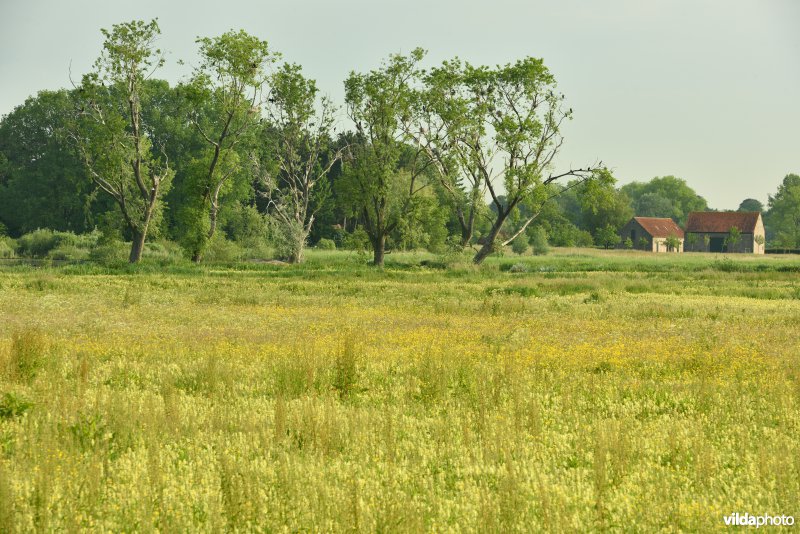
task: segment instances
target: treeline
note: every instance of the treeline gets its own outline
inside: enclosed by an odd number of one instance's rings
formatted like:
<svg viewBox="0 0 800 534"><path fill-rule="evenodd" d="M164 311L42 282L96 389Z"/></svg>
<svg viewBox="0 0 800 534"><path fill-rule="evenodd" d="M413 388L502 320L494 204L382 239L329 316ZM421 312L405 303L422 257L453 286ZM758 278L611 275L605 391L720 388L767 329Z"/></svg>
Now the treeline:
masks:
<svg viewBox="0 0 800 534"><path fill-rule="evenodd" d="M520 251L532 242L566 246L614 245L617 229L633 215L670 216L683 223L689 211L707 209L706 202L678 178L665 177L617 188L612 175L600 162L575 169L555 169L554 162L562 144L561 125L573 116L541 59L529 58L494 68L470 65L457 59L423 70L424 50L389 57L379 68L365 73L352 72L345 81L345 101L342 109L323 96L299 66L285 61L263 41L242 31L197 40L200 60L189 79L174 87L154 76L165 60L154 44L159 33L158 22L132 21L104 31L104 49L91 70L70 90L40 92L3 118L0 128L0 234L26 238L0 245L0 254L42 254L42 250L119 250L122 242L129 242L128 261L138 262L147 249L174 252L177 246L191 260L271 254L298 263L306 246L370 248L374 263L381 266L386 250L426 248L436 252L474 247L476 263L512 241ZM349 127L338 121L340 109L347 113Z"/></svg>

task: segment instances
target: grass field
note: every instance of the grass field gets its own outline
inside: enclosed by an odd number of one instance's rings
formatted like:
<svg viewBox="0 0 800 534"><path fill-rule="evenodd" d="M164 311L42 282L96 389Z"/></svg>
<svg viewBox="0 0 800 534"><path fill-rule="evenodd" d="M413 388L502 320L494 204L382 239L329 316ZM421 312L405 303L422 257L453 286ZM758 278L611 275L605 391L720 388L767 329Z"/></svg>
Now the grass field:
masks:
<svg viewBox="0 0 800 534"><path fill-rule="evenodd" d="M141 267L112 271L89 265L0 268L0 531L257 531L468 532L551 531L724 531L723 516L733 512L800 516L800 259L796 257L748 257L559 251L549 256L492 258L480 269L463 262L444 270L433 256L391 254L383 271L372 269L357 255L312 252L301 267L265 265Z"/></svg>

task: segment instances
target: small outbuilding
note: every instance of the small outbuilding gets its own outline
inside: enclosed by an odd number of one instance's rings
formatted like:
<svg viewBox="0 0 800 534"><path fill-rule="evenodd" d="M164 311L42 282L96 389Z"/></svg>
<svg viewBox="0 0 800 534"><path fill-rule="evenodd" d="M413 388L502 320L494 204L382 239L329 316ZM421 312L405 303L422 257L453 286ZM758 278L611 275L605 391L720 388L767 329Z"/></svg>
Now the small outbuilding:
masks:
<svg viewBox="0 0 800 534"><path fill-rule="evenodd" d="M620 230L621 244L623 248L628 238L635 249L657 252L683 252L684 232L671 218L639 217L634 217Z"/></svg>
<svg viewBox="0 0 800 534"><path fill-rule="evenodd" d="M765 254L765 233L763 221L760 212L691 212L688 216L686 231L686 251Z"/></svg>

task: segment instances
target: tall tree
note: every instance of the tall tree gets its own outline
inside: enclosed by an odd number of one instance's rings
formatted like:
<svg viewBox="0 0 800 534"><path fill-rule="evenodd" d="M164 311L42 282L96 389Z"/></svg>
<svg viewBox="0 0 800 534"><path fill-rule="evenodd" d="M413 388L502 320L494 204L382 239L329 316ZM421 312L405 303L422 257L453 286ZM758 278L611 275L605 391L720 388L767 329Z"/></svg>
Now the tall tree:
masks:
<svg viewBox="0 0 800 534"><path fill-rule="evenodd" d="M40 228L47 228L64 231L83 232L91 228L92 183L88 178L84 166L75 149L63 134L73 107L71 96L67 90L55 91L41 91L34 97L29 98L4 118L0 124L0 159L6 163L0 167L0 216L13 236Z"/></svg>
<svg viewBox="0 0 800 534"><path fill-rule="evenodd" d="M397 227L413 206L412 199L420 188L426 187L427 183L420 184L418 179L427 165L419 150L414 150L410 164L403 169L400 164L402 152L409 146L405 144L407 137L401 120L410 112L413 96L411 85L415 76L419 75L418 64L424 55L423 49L416 49L408 56L394 55L380 68L364 74L352 72L345 82L345 99L348 113L356 126L356 142L351 145L352 160L340 182L339 191L348 199L353 211L361 217L373 248L373 265L383 266L387 236Z"/></svg>
<svg viewBox="0 0 800 534"><path fill-rule="evenodd" d="M704 211L708 209L707 201L695 192L692 188L688 186L685 180L671 176L656 177L647 182L633 182L625 185L620 189L631 198L636 215L645 216L671 217L680 224L685 224L689 213L693 211ZM667 210L667 203L671 203L671 210Z"/></svg>
<svg viewBox="0 0 800 534"><path fill-rule="evenodd" d="M271 215L280 227L283 240L286 244L288 258L291 263L301 263L306 241L314 222L316 214L330 196L330 188L326 176L332 167L341 158L346 147L335 147L331 138L333 128L335 108L328 97L321 98L318 106L317 97L318 91L315 81L303 77L300 66L286 64L272 76L267 108L273 142L270 147L270 156L275 162L278 172L265 174Z"/></svg>
<svg viewBox="0 0 800 534"><path fill-rule="evenodd" d="M480 136L484 126L483 116L470 107L473 95L463 80L464 64L455 58L426 73L420 73L420 78L409 113L403 116L403 125L407 134L432 162L432 166L459 224L462 246L468 245L472 239L478 214L484 202L485 186L477 165L471 160L469 152L463 149L463 144Z"/></svg>
<svg viewBox="0 0 800 534"><path fill-rule="evenodd" d="M557 94L555 80L541 59L525 58L514 63L492 69L453 62L444 66L448 86L456 87L451 96L460 95L459 111L470 118L465 128L456 130L459 134L448 136L446 142L456 156L472 179L473 191L478 184L489 193L493 209L493 222L473 260L479 264L495 249L498 237L504 225L523 202L532 207L532 214L520 224L518 230L501 244L508 244L528 227L538 215L542 205L549 201L554 189L547 187L563 177L571 176L582 182L608 174L600 165L552 173L553 164L563 142L561 127L564 121L571 118L572 112L562 107L563 95ZM501 196L501 186L506 192Z"/></svg>
<svg viewBox="0 0 800 534"><path fill-rule="evenodd" d="M160 32L156 19L147 23L141 20L114 25L111 30L101 30L105 38L102 54L95 63L93 72L85 75L77 91L76 120L69 128L70 134L91 178L98 187L113 198L132 237L129 261L134 264L140 260L148 232L153 222L159 219L162 207L161 199L168 189L173 173L169 165L163 146L153 146L143 119L142 103L146 87L145 80L164 63L160 50L153 47Z"/></svg>
<svg viewBox="0 0 800 534"><path fill-rule="evenodd" d="M200 261L207 243L216 232L221 199L232 178L242 170L242 159L237 149L239 144L253 133L261 118L260 109L262 93L269 76L267 69L279 56L269 50L268 43L241 30L228 32L218 37L199 39L201 61L185 90L194 109L206 108L206 113L190 112L190 120L205 142L207 148L195 169L194 183L200 206L195 210L200 219L196 223L201 230L193 232L195 239L191 244L193 261Z"/></svg>
<svg viewBox="0 0 800 534"><path fill-rule="evenodd" d="M737 211L742 212L764 212L764 206L762 202L756 199L749 198L742 201L739 206Z"/></svg>
<svg viewBox="0 0 800 534"><path fill-rule="evenodd" d="M796 174L788 174L784 178L775 195L769 197L768 205L767 222L774 243L780 247L791 248L800 248L800 176Z"/></svg>

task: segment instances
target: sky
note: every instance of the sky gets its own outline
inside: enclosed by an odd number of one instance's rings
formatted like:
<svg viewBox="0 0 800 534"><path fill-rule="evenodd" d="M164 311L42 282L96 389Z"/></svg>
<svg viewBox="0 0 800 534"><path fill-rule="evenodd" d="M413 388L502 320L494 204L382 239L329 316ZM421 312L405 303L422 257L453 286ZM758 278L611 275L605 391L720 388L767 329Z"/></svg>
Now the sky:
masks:
<svg viewBox="0 0 800 534"><path fill-rule="evenodd" d="M316 79L320 89L342 105L344 80L349 72L374 69L391 53L406 53L419 46L427 49L426 67L456 56L475 64L498 65L529 56L544 58L575 117L564 129L565 142L554 170L581 167L603 160L622 184L670 174L684 179L716 209L734 209L749 196L765 203L787 173L800 173L800 0L579 0L541 1L407 0L398 3L379 0L216 1L0 0L0 115L7 114L39 90L68 87L90 69L102 46L101 29L129 20L158 18L162 33L158 46L167 53L167 64L156 76L176 83L186 78L197 61L197 36L217 36L231 29L243 29L265 40L288 61L301 64L306 75Z"/></svg>

